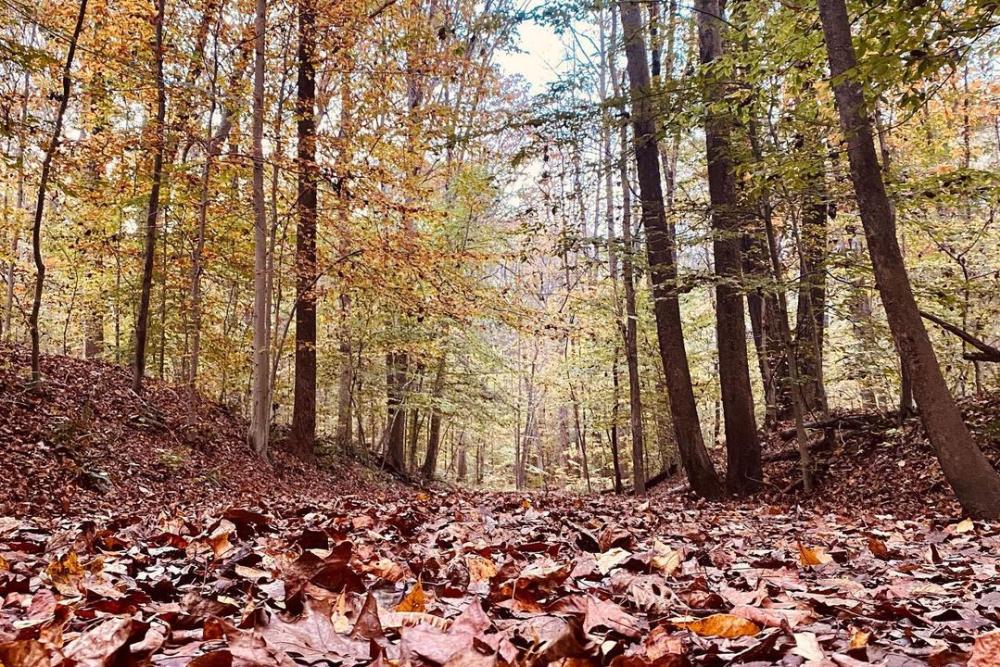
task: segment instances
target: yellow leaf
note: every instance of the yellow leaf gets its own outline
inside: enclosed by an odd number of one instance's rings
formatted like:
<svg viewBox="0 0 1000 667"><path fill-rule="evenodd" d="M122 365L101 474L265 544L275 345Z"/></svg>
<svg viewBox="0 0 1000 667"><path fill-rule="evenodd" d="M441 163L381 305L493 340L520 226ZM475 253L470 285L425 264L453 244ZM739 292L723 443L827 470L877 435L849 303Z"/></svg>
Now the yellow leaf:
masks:
<svg viewBox="0 0 1000 667"><path fill-rule="evenodd" d="M5 560L1 554L0 556L0 572L6 571L10 569L9 563L6 559Z"/></svg>
<svg viewBox="0 0 1000 667"><path fill-rule="evenodd" d="M331 620L335 631L342 634L348 634L354 626L348 619L346 615L346 593L342 591L336 603L336 607L331 614Z"/></svg>
<svg viewBox="0 0 1000 667"><path fill-rule="evenodd" d="M422 491L416 494L416 500L423 502L430 500L430 494Z"/></svg>
<svg viewBox="0 0 1000 667"><path fill-rule="evenodd" d="M596 560L598 568L602 574L607 574L615 568L620 566L631 558L632 554L628 551L619 547L616 547L599 555Z"/></svg>
<svg viewBox="0 0 1000 667"><path fill-rule="evenodd" d="M530 499L526 498L521 501L521 507L526 510L531 508L532 506Z"/></svg>
<svg viewBox="0 0 1000 667"><path fill-rule="evenodd" d="M671 622L676 626L687 629L700 636L728 638L735 638L755 635L760 632L760 628L756 623L741 617L730 614L719 613L698 620L676 620Z"/></svg>
<svg viewBox="0 0 1000 667"><path fill-rule="evenodd" d="M855 629L854 629L851 636L849 646L850 650L860 649L867 646L870 637L870 633Z"/></svg>
<svg viewBox="0 0 1000 667"><path fill-rule="evenodd" d="M799 543L798 545L801 565L806 566L814 566L823 565L832 561L832 557L821 547L812 548L806 547Z"/></svg>
<svg viewBox="0 0 1000 667"><path fill-rule="evenodd" d="M46 571L55 588L61 593L68 596L80 594L80 583L84 576L84 571L80 564L77 552L70 550L63 556L49 564Z"/></svg>
<svg viewBox="0 0 1000 667"><path fill-rule="evenodd" d="M426 597L420 581L418 581L411 589L410 591L395 608L399 612L426 612Z"/></svg>
<svg viewBox="0 0 1000 667"><path fill-rule="evenodd" d="M974 524L972 519L967 518L952 527L955 534L960 534L968 532L974 530Z"/></svg>
<svg viewBox="0 0 1000 667"><path fill-rule="evenodd" d="M466 555L466 564L469 572L470 578L473 582L481 582L488 581L497 575L497 568L493 561L487 558L474 554Z"/></svg>
<svg viewBox="0 0 1000 667"><path fill-rule="evenodd" d="M681 553L664 544L658 540L654 540L653 550L654 554L651 560L651 566L665 576L670 576L681 566Z"/></svg>

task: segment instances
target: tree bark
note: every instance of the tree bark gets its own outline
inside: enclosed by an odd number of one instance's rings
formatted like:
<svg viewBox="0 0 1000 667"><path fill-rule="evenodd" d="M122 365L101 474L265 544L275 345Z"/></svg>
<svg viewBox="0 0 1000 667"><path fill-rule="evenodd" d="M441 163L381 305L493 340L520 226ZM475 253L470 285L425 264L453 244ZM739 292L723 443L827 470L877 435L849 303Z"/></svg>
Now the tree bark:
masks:
<svg viewBox="0 0 1000 667"><path fill-rule="evenodd" d="M743 221L736 190L730 113L719 109L725 102L725 84L714 79L715 73L707 70L703 96L706 105L705 132L712 222L716 282L716 331L719 359L719 378L723 407L727 455L727 488L732 493L742 495L759 489L763 480L760 445L757 434L746 347L746 329L740 285L742 278L740 250L740 234ZM724 55L721 0L698 0L696 4L701 64L710 65Z"/></svg>
<svg viewBox="0 0 1000 667"><path fill-rule="evenodd" d="M268 265L268 228L265 209L263 139L266 19L267 7L266 0L256 0L254 28L254 72L252 122L252 200L254 220L254 281L252 393L251 398L252 407L249 440L252 448L257 455L266 458L268 454L271 409L269 380L270 376L269 353L269 298L267 269Z"/></svg>
<svg viewBox="0 0 1000 667"><path fill-rule="evenodd" d="M666 220L656 139L657 135L655 119L650 101L650 78L642 22L640 3L636 0L620 0L619 5L625 42L632 111L633 138L648 256L654 295L654 308L660 353L666 376L673 423L682 461L694 492L706 498L721 497L722 487L703 441L686 353L677 292L677 278L673 242Z"/></svg>
<svg viewBox="0 0 1000 667"><path fill-rule="evenodd" d="M135 351L133 367L133 390L137 393L141 393L146 364L146 349L148 334L150 304L157 235L157 224L159 213L159 200L162 181L165 138L166 96L163 69L163 26L166 0L154 0L157 12L155 27L155 72L157 93L152 178L146 221L144 256L139 303L136 320L134 337Z"/></svg>
<svg viewBox="0 0 1000 667"><path fill-rule="evenodd" d="M804 410L825 414L828 409L823 370L823 360L825 335L827 220L829 210L828 194L825 181L825 168L822 147L819 143L803 138L805 147L801 158L807 161L803 194L805 198L799 244L800 274L795 334L801 379L800 390Z"/></svg>
<svg viewBox="0 0 1000 667"><path fill-rule="evenodd" d="M819 10L842 130L846 139L852 180L878 287L894 339L913 382L913 389L922 422L944 472L964 510L973 517L992 518L1000 517L1000 477L974 442L949 391L915 301L896 236L894 219L876 156L871 123L867 112L861 83L857 78L857 62L852 42L850 23L844 0L819 0Z"/></svg>
<svg viewBox="0 0 1000 667"><path fill-rule="evenodd" d="M29 327L31 339L31 361L32 381L37 384L41 381L39 318L45 275L45 268L41 247L41 230L47 193L47 187L55 154L60 144L64 118L72 88L71 72L79 37L84 21L88 0L81 0L73 33L69 43L66 60L62 72L62 89L51 139L44 156L37 195L32 234L33 255L36 271L36 275L32 308L29 320Z"/></svg>
<svg viewBox="0 0 1000 667"><path fill-rule="evenodd" d="M421 470L422 476L426 479L432 479L435 473L440 445L442 414L440 404L442 396L446 371L446 355L442 354L436 372L432 392L432 404L427 448Z"/></svg>
<svg viewBox="0 0 1000 667"><path fill-rule="evenodd" d="M318 277L316 244L317 188L315 99L315 23L316 13L314 0L298 0L297 101L296 107L297 129L297 165L298 169L296 247L296 331L294 399L290 444L293 451L301 457L309 459L314 457L316 429L316 377L317 369L316 352L317 334L316 311L317 299L316 282Z"/></svg>
<svg viewBox="0 0 1000 667"><path fill-rule="evenodd" d="M398 472L403 472L405 465L404 457L405 453L405 385L407 380L408 362L408 355L404 352L391 352L386 354L387 428L386 448L384 459L386 464Z"/></svg>

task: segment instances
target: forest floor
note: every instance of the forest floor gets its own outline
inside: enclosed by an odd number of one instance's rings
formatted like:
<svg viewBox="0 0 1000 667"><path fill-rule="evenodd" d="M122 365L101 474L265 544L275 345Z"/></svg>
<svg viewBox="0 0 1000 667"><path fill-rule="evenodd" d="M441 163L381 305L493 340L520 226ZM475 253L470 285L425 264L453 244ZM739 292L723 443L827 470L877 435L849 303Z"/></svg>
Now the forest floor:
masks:
<svg viewBox="0 0 1000 667"><path fill-rule="evenodd" d="M128 369L63 357L45 357L42 393L27 390L24 351L0 348L0 614L0 664L12 667L50 665L335 665L339 664L494 665L872 664L998 665L1000 656L1000 524L963 519L914 420L901 426L881 415L848 415L817 449L819 488L807 498L793 487L798 463L787 455L795 443L775 433L767 445L767 490L750 500L710 503L693 500L665 481L646 500L605 494L490 493L433 485L424 489L402 484L360 466L318 467L278 453L270 466L249 456L239 420L222 407L202 399L190 424L184 391L152 380L142 400L130 391ZM1000 396L966 404L966 417L994 462L1000 450Z"/></svg>

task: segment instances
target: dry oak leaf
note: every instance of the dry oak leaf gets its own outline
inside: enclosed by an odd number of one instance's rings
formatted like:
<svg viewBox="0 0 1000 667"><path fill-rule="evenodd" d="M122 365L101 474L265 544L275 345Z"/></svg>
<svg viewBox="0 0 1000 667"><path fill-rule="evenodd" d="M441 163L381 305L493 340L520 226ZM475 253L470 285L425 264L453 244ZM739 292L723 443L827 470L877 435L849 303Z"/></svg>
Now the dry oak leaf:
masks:
<svg viewBox="0 0 1000 667"><path fill-rule="evenodd" d="M720 613L699 619L680 618L671 620L672 625L690 630L700 636L728 638L735 638L756 635L762 629L754 622L745 618L731 614Z"/></svg>
<svg viewBox="0 0 1000 667"><path fill-rule="evenodd" d="M833 560L832 556L826 553L822 547L811 548L803 546L800 541L798 544L800 565L805 566L817 566L827 564Z"/></svg>

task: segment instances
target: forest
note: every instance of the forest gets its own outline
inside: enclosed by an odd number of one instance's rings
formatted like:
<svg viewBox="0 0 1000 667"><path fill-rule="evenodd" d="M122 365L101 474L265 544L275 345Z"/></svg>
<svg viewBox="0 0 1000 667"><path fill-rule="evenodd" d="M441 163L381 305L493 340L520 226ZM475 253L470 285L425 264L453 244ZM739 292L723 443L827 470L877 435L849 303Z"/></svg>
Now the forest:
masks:
<svg viewBox="0 0 1000 667"><path fill-rule="evenodd" d="M565 665L1000 665L1000 147L1000 4L991 0L0 0L0 667L100 665Z"/></svg>

